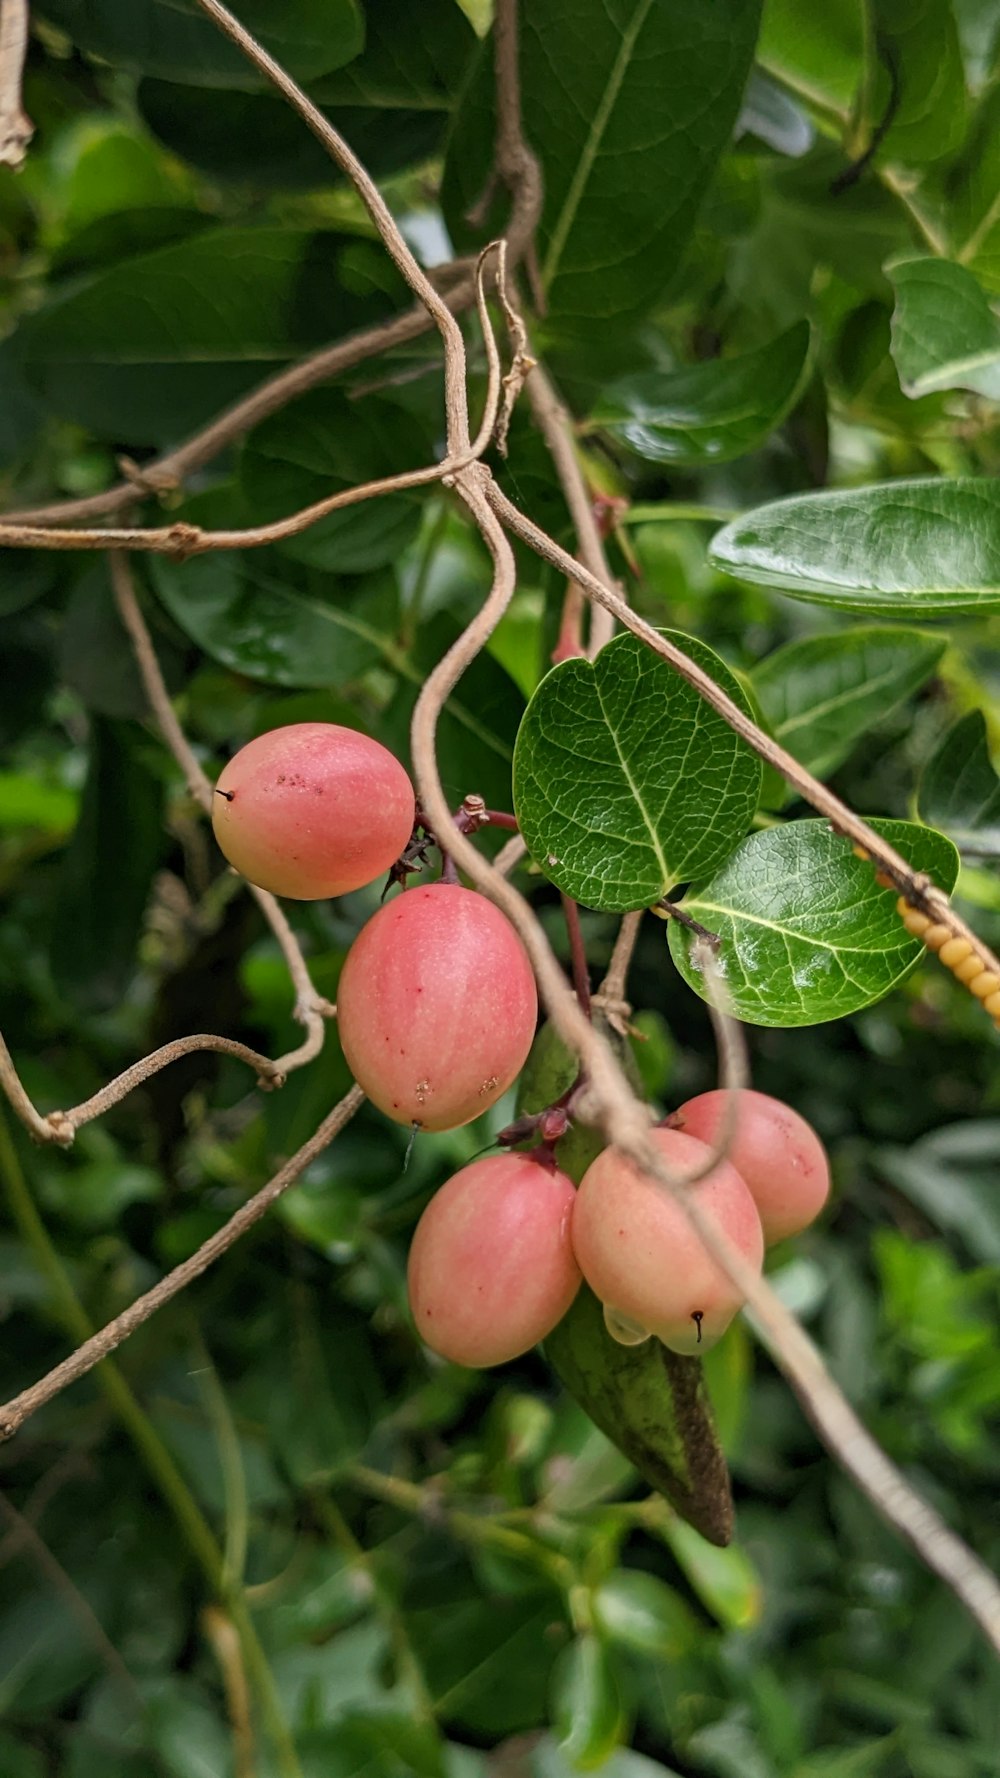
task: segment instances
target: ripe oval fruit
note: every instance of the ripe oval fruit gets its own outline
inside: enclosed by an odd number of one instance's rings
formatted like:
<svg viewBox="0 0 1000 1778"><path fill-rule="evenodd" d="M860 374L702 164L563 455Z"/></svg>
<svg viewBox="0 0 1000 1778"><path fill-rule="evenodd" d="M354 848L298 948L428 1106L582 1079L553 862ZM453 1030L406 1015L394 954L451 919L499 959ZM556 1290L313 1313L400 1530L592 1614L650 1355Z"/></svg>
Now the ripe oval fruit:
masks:
<svg viewBox="0 0 1000 1778"><path fill-rule="evenodd" d="M506 917L484 897L459 885L437 883L407 890L383 906L361 930L346 959L337 994L339 1032L346 1059L359 1084L377 1106L395 1120L430 1130L450 1129L469 1122L493 1104L514 1080L525 1060L534 1035L537 1012L536 986L525 950Z"/></svg>
<svg viewBox="0 0 1000 1778"><path fill-rule="evenodd" d="M575 1192L569 1177L525 1155L503 1154L474 1161L451 1178L432 1198L416 1227L408 1259L408 1290L411 1309L419 1336L440 1356L470 1367L487 1367L509 1361L530 1349L547 1335L570 1307L582 1280L570 1242L570 1221Z"/></svg>
<svg viewBox="0 0 1000 1778"><path fill-rule="evenodd" d="M213 826L218 844L230 863L252 883L277 895L306 900L341 895L373 881L389 869L410 841L416 805L412 785L402 765L379 743L357 731L334 724L317 722L294 724L265 733L245 745L222 770L213 802Z"/></svg>
<svg viewBox="0 0 1000 1778"><path fill-rule="evenodd" d="M795 1111L776 1099L751 1089L739 1090L735 1130L727 1158L743 1177L756 1203L768 1246L802 1230L816 1218L826 1201L830 1185L828 1157L814 1129ZM726 1092L718 1088L686 1101L669 1120L670 1126L712 1145L723 1126Z"/></svg>
<svg viewBox="0 0 1000 1778"><path fill-rule="evenodd" d="M650 1330L675 1352L696 1354L715 1344L741 1305L743 1299L712 1259L668 1190L647 1179L618 1152L609 1147L591 1165L580 1184L573 1210L572 1240L576 1258L585 1279L616 1320L619 1316ZM750 1191L734 1167L724 1161L687 1189L750 1264L760 1270L764 1248L760 1220ZM692 1173L706 1160L707 1145L679 1132L658 1127L649 1136L665 1162L676 1172Z"/></svg>

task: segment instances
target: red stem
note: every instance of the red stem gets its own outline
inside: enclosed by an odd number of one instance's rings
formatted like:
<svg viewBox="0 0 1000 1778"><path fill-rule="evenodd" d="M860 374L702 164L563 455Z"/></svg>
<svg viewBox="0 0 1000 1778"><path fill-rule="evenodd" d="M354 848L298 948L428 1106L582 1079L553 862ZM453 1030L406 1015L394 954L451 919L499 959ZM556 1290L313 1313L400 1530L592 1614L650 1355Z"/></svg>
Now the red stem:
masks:
<svg viewBox="0 0 1000 1778"><path fill-rule="evenodd" d="M574 985L580 1008L588 1019L591 1015L591 996L589 974L585 948L580 921L578 904L561 891L561 897L569 941Z"/></svg>

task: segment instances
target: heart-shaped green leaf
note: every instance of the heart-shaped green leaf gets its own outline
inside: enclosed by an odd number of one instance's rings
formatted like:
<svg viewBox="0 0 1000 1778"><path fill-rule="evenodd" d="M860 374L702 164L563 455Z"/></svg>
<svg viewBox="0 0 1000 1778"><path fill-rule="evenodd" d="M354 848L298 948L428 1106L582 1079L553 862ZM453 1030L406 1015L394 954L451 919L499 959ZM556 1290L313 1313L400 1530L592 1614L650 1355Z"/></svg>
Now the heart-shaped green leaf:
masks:
<svg viewBox="0 0 1000 1778"><path fill-rule="evenodd" d="M985 857L1000 857L1000 779L991 761L985 720L980 710L969 711L946 734L924 769L918 791L919 812L925 821L946 831L961 850Z"/></svg>
<svg viewBox="0 0 1000 1778"><path fill-rule="evenodd" d="M944 639L909 628L872 626L808 638L788 644L768 656L753 669L751 681L772 734L812 773L823 778L834 770L848 754L856 740L914 692L929 677L947 645Z"/></svg>
<svg viewBox="0 0 1000 1778"><path fill-rule="evenodd" d="M937 391L960 388L971 390L992 400L1000 400L1000 321L975 276L966 267L934 257L904 260L886 268L896 291L891 330L891 349L904 393L914 398Z"/></svg>
<svg viewBox="0 0 1000 1778"><path fill-rule="evenodd" d="M645 460L695 467L728 460L755 448L776 427L792 405L801 386L809 350L809 325L803 320L760 349L732 359L720 359L676 371L650 371L619 380L607 390L594 409L591 421Z"/></svg>
<svg viewBox="0 0 1000 1778"><path fill-rule="evenodd" d="M715 536L709 558L719 570L748 582L779 587L799 599L872 615L879 611L933 617L1000 608L1000 482L971 478L903 480L861 488L797 495L745 513Z"/></svg>
<svg viewBox="0 0 1000 1778"><path fill-rule="evenodd" d="M633 635L615 637L595 658L566 660L549 673L533 695L519 731L514 760L514 800L521 831L532 855L551 880L575 899L602 911L625 911L651 905L677 884L715 867L746 830L757 804L761 780L760 761L692 687ZM665 631L745 710L751 710L744 690L723 662L699 640Z"/></svg>
<svg viewBox="0 0 1000 1778"><path fill-rule="evenodd" d="M683 911L720 938L719 961L733 1013L746 1023L783 1028L811 1025L848 1015L879 1000L901 981L923 952L923 944L907 932L895 909L896 892L877 886L871 865L855 856L847 842L822 821L809 819L750 835L709 883L695 885L682 901ZM950 841L934 830L904 821L874 820L869 823L919 871L927 873L948 893L957 877L958 855ZM686 982L704 997L703 978L691 959L691 933L678 923L670 923L669 942L672 955Z"/></svg>

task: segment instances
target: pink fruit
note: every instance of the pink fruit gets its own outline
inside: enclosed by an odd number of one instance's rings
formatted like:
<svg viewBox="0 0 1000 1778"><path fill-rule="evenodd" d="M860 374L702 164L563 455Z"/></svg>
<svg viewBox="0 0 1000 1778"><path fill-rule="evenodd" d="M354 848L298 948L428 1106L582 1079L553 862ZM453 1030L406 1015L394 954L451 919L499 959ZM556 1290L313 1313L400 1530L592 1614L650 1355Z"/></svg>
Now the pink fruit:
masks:
<svg viewBox="0 0 1000 1778"><path fill-rule="evenodd" d="M279 895L308 900L344 894L379 878L397 860L411 837L415 811L414 792L403 766L379 743L357 731L334 724L315 722L295 724L265 733L245 745L223 769L213 801L213 827L219 845L229 862L253 884Z"/></svg>
<svg viewBox="0 0 1000 1778"><path fill-rule="evenodd" d="M814 1220L827 1200L830 1184L828 1157L816 1132L797 1112L774 1098L751 1089L739 1091L736 1124L727 1157L743 1177L757 1205L768 1246L802 1230ZM685 1102L669 1120L670 1126L713 1145L722 1127L726 1097L724 1090L712 1090Z"/></svg>
<svg viewBox="0 0 1000 1778"><path fill-rule="evenodd" d="M342 972L337 996L339 1032L346 1059L359 1084L379 1108L397 1121L430 1130L450 1129L467 1123L490 1107L515 1079L533 1042L538 1000L531 967L521 942L504 915L484 897L459 885L439 883L406 890L384 905L364 926L350 950Z"/></svg>
<svg viewBox="0 0 1000 1778"><path fill-rule="evenodd" d="M531 1348L548 1334L570 1307L581 1282L570 1239L570 1220L575 1192L569 1177L524 1155L504 1154L476 1160L456 1174L435 1194L420 1218L411 1245L408 1268L409 1299L417 1331L431 1349L453 1362L472 1367L486 1367L510 1361Z"/></svg>
<svg viewBox="0 0 1000 1778"><path fill-rule="evenodd" d="M622 1325L619 1317L650 1330L675 1352L696 1354L716 1343L744 1300L712 1259L669 1190L650 1180L612 1147L600 1154L584 1175L574 1204L572 1238L576 1258L585 1279L612 1315L613 1325ZM760 1218L748 1188L733 1166L724 1162L685 1189L756 1271L761 1269L764 1247ZM651 1140L666 1164L677 1174L695 1172L707 1157L707 1145L677 1131L660 1128L650 1131Z"/></svg>

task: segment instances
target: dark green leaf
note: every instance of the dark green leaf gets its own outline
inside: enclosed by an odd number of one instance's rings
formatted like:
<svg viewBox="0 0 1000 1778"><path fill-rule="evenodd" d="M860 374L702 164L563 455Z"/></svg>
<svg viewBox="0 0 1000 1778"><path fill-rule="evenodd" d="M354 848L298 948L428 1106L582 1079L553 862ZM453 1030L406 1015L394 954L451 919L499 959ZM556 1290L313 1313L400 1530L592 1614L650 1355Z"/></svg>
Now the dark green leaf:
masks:
<svg viewBox="0 0 1000 1778"><path fill-rule="evenodd" d="M158 557L151 567L155 589L177 623L214 658L248 677L280 685L302 687L347 684L375 664L394 658L397 606L394 584L385 576L355 581L332 581L330 576L289 561L272 548L241 552L220 551L180 565Z"/></svg>
<svg viewBox="0 0 1000 1778"><path fill-rule="evenodd" d="M61 675L90 710L110 717L144 719L149 716L149 702L136 665L134 654L118 614L105 564L99 561L87 569L72 590L64 612L58 638L57 657ZM158 634L156 640L158 659L169 689L177 690L183 682L183 667L176 645Z"/></svg>
<svg viewBox="0 0 1000 1778"><path fill-rule="evenodd" d="M432 460L433 446L416 421L395 403L375 395L354 403L338 390L320 387L267 419L249 435L241 457L241 484L248 508L260 522L268 523L347 487L417 467ZM397 559L416 535L420 524L420 502L414 495L399 494L368 501L330 515L280 545L280 551L312 566L340 573L363 573Z"/></svg>
<svg viewBox="0 0 1000 1778"><path fill-rule="evenodd" d="M992 1266L1000 1265L1000 1204L996 1188L996 1159L1000 1142L1000 1119L982 1119L958 1124L949 1124L918 1140L911 1148L885 1147L877 1155L881 1171L945 1232L959 1237L976 1260Z"/></svg>
<svg viewBox="0 0 1000 1778"><path fill-rule="evenodd" d="M214 228L97 273L23 319L8 346L29 379L56 412L118 442L164 443L191 429L299 352L379 319L392 306L375 246L331 233L267 226L259 228ZM352 278L345 283L339 269L349 264Z"/></svg>
<svg viewBox="0 0 1000 1778"><path fill-rule="evenodd" d="M518 736L514 765L515 810L531 855L558 886L583 904L610 912L649 906L677 883L691 878L724 857L747 827L757 803L761 779L760 762L695 690L636 637L622 635L603 648L593 663L573 658L557 666L542 682L530 702ZM741 686L717 656L698 640L666 631L746 710L750 709Z"/></svg>
<svg viewBox="0 0 1000 1778"><path fill-rule="evenodd" d="M696 210L734 123L751 60L759 16L757 0L693 0L681 10L657 0L535 0L522 14L521 65L526 136L543 163L545 204L538 240L549 321L563 328L589 327L643 312L661 295L690 233ZM456 121L446 165L444 203L454 238L469 239L466 213L485 187L491 159L492 60L485 52Z"/></svg>
<svg viewBox="0 0 1000 1778"><path fill-rule="evenodd" d="M44 0L38 11L69 34L78 47L134 72L148 72L199 86L252 88L264 85L264 79L211 21L201 16L193 0ZM359 53L365 40L363 20L357 0L286 0L276 9L270 0L242 0L239 18L296 79L309 80L341 66Z"/></svg>
<svg viewBox="0 0 1000 1778"><path fill-rule="evenodd" d="M605 1435L628 1457L646 1483L660 1491L679 1513L715 1544L726 1545L732 1534L732 1504L727 1467L716 1437L698 1360L674 1355L654 1337L639 1346L625 1347L613 1340L606 1330L601 1304L584 1284L568 1313L545 1341L544 1353L563 1385Z"/></svg>
<svg viewBox="0 0 1000 1778"><path fill-rule="evenodd" d="M467 1598L445 1606L428 1604L407 1612L405 1620L415 1652L433 1694L438 1719L492 1739L534 1726L543 1719L551 1669L559 1650L565 1621L557 1598L533 1593L520 1597Z"/></svg>
<svg viewBox="0 0 1000 1778"><path fill-rule="evenodd" d="M982 478L919 478L861 488L792 496L745 514L715 535L709 557L721 571L751 583L778 586L796 598L871 615L881 612L931 616L1000 608L1000 483Z"/></svg>
<svg viewBox="0 0 1000 1778"><path fill-rule="evenodd" d="M300 119L281 98L256 93L208 92L162 80L146 79L139 85L139 107L149 128L174 153L209 176L259 188L321 188L341 183L345 179L318 140L304 130ZM327 115L375 177L381 178L426 159L439 150L445 119L439 109L383 112L375 109L340 107Z"/></svg>
<svg viewBox="0 0 1000 1778"><path fill-rule="evenodd" d="M596 1635L584 1631L562 1652L553 1673L552 1715L561 1751L574 1769L584 1772L601 1768L621 1738L624 1726L621 1701L611 1656Z"/></svg>
<svg viewBox="0 0 1000 1778"><path fill-rule="evenodd" d="M164 850L161 785L136 750L132 731L100 718L92 723L89 764L80 817L63 864L61 887L50 942L51 967L58 987L77 1006L92 1010L116 1006L134 970L136 948L153 877Z"/></svg>
<svg viewBox="0 0 1000 1778"><path fill-rule="evenodd" d="M922 819L946 832L961 850L988 857L1000 857L1000 780L990 758L986 721L981 711L969 711L947 732L924 769L918 791L918 806Z"/></svg>
<svg viewBox="0 0 1000 1778"><path fill-rule="evenodd" d="M683 910L720 937L719 960L734 1015L750 1024L783 1027L810 1025L849 1015L882 998L901 981L924 952L923 944L907 932L895 909L896 891L879 888L870 864L854 856L848 844L820 820L802 820L749 836L711 882L695 885L683 899ZM896 847L916 871L926 871L948 893L957 877L958 858L952 843L931 829L903 821L871 820L870 825ZM682 976L696 992L704 993L700 973L691 960L691 936L679 923L670 923L669 947Z"/></svg>
<svg viewBox="0 0 1000 1778"><path fill-rule="evenodd" d="M768 656L753 669L751 680L771 733L813 774L825 778L845 759L856 741L926 682L946 648L946 641L910 628L860 627L837 633L811 637L788 644Z"/></svg>
<svg viewBox="0 0 1000 1778"><path fill-rule="evenodd" d="M951 0L874 0L874 21L880 53L880 77L876 85L873 104L874 117L883 116L893 95L897 100L888 127L879 144L879 159L924 163L938 160L958 145L964 132L967 108L964 69Z"/></svg>
<svg viewBox="0 0 1000 1778"><path fill-rule="evenodd" d="M960 259L994 296L1000 289L1000 85L994 85L979 109L969 141L949 182L949 192L954 235Z"/></svg>
<svg viewBox="0 0 1000 1778"><path fill-rule="evenodd" d="M993 400L1000 399L1000 322L972 272L961 266L934 257L899 261L887 268L896 293L892 324L892 353L904 392L915 398L930 392L957 388L968 389Z"/></svg>
<svg viewBox="0 0 1000 1778"><path fill-rule="evenodd" d="M731 359L720 359L679 371L642 373L619 381L607 390L592 413L592 422L646 460L688 467L723 462L756 448L784 418L800 390L809 349L809 323L801 322L755 352Z"/></svg>

